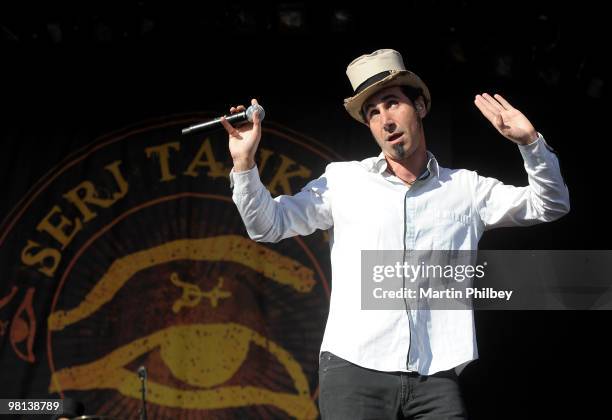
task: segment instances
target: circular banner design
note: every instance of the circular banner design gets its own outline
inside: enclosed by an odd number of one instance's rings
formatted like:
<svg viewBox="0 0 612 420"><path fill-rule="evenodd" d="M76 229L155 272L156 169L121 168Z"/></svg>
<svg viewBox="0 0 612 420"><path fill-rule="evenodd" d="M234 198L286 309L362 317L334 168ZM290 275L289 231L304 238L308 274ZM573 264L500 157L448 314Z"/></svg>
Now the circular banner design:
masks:
<svg viewBox="0 0 612 420"><path fill-rule="evenodd" d="M141 406L141 380L136 371L146 367L147 407L150 418L213 417L317 418L318 353L328 309L329 242L326 231L289 239L274 245L250 241L232 199L228 176L231 166L225 132L180 137L181 128L207 116L185 115L134 126L102 138L69 156L34 187L3 223L0 238L0 262L10 281L5 282L0 297L0 320L6 319L2 339L11 343L3 352L3 368L21 377L35 368L38 382L44 382L48 395L74 398L85 403L86 413L121 418L135 418ZM306 182L322 173L327 163L340 157L318 142L273 123L266 123L257 159L262 181L273 195L296 193Z"/></svg>

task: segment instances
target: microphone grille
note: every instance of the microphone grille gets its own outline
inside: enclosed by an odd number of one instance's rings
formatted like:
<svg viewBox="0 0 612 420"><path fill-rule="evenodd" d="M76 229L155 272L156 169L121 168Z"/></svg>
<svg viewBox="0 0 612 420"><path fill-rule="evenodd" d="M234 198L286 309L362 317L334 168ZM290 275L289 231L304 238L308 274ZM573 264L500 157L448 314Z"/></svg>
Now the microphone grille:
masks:
<svg viewBox="0 0 612 420"><path fill-rule="evenodd" d="M265 117L265 111L263 107L261 105L257 104L258 105L251 105L246 111L246 115L249 122L253 122L253 115L255 111L259 112L260 121L264 119Z"/></svg>

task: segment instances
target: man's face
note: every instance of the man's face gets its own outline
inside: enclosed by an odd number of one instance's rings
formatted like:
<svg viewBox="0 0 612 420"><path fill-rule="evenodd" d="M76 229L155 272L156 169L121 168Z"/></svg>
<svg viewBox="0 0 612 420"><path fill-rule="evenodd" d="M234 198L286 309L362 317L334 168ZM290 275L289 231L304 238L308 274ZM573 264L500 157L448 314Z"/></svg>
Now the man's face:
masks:
<svg viewBox="0 0 612 420"><path fill-rule="evenodd" d="M411 156L418 150L424 150L425 145L421 119L425 114L425 109L422 97L418 98L414 104L402 91L400 87L394 86L383 89L375 94L366 101L362 109L367 123L376 141L386 157L397 161L401 161Z"/></svg>

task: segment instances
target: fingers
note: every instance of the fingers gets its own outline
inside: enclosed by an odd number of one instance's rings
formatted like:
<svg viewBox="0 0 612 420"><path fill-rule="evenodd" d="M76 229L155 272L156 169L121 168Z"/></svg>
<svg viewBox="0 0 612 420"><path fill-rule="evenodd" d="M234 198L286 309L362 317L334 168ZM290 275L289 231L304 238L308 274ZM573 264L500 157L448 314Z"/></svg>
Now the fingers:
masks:
<svg viewBox="0 0 612 420"><path fill-rule="evenodd" d="M483 93L482 96L492 108L500 112L504 110L502 106L497 100L487 93Z"/></svg>
<svg viewBox="0 0 612 420"><path fill-rule="evenodd" d="M256 110L253 114L253 133L256 139L259 139L261 135L261 120L260 115L258 110ZM252 106L253 105L258 105L258 104L257 100L253 98L251 101Z"/></svg>
<svg viewBox="0 0 612 420"><path fill-rule="evenodd" d="M514 109L511 104L500 95L496 93L493 97L487 93L483 93L482 95L476 95L481 97L490 105L495 109L501 111L506 110L510 110Z"/></svg>
<svg viewBox="0 0 612 420"><path fill-rule="evenodd" d="M245 110L245 107L242 105L240 105L236 107L231 107L230 109L230 113L233 114L239 112L241 112Z"/></svg>
<svg viewBox="0 0 612 420"><path fill-rule="evenodd" d="M232 107L230 109L230 113L233 114L235 113L244 111L246 109L244 105L238 105L240 106ZM257 100L253 98L251 101L251 105L258 105L258 101Z"/></svg>
<svg viewBox="0 0 612 420"><path fill-rule="evenodd" d="M228 133L228 134L232 135L236 135L238 132L225 118L223 115L220 119L220 121L223 126ZM234 107L235 106L230 107L230 114L234 114L245 110L245 107L242 105L241 105Z"/></svg>
<svg viewBox="0 0 612 420"><path fill-rule="evenodd" d="M261 131L261 117L259 111L256 110L253 114L253 133L255 136L255 138L259 138ZM241 132L234 127L223 117L219 119L221 123L230 136L234 136L239 137ZM245 111L245 105L239 105L230 107L230 114L233 114ZM258 105L258 102L254 97L251 101L251 105Z"/></svg>
<svg viewBox="0 0 612 420"><path fill-rule="evenodd" d="M220 119L220 121L223 126L229 135L233 135L236 133L236 129L226 120L224 116L223 115Z"/></svg>
<svg viewBox="0 0 612 420"><path fill-rule="evenodd" d="M474 102L475 104L481 112L491 123L495 123L495 118L499 113L485 98L480 95L476 95Z"/></svg>
<svg viewBox="0 0 612 420"><path fill-rule="evenodd" d="M494 98L498 100L505 109L508 110L515 109L500 95L495 93Z"/></svg>
<svg viewBox="0 0 612 420"><path fill-rule="evenodd" d="M261 121L260 117L261 117L258 110L255 110L253 113L253 123L256 125L260 125ZM258 102L254 97L251 101L251 105L258 105Z"/></svg>

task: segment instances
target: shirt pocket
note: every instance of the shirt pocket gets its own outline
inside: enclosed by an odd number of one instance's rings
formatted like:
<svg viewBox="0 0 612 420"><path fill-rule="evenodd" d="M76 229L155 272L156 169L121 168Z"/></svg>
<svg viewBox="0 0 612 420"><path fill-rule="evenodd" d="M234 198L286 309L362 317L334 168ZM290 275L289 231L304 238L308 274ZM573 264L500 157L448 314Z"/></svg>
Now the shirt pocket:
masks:
<svg viewBox="0 0 612 420"><path fill-rule="evenodd" d="M471 213L468 209L464 211L458 210L437 209L433 211L434 215L433 222L434 226L433 231L433 244L435 250L446 250L465 249L465 244L468 244L472 221Z"/></svg>

